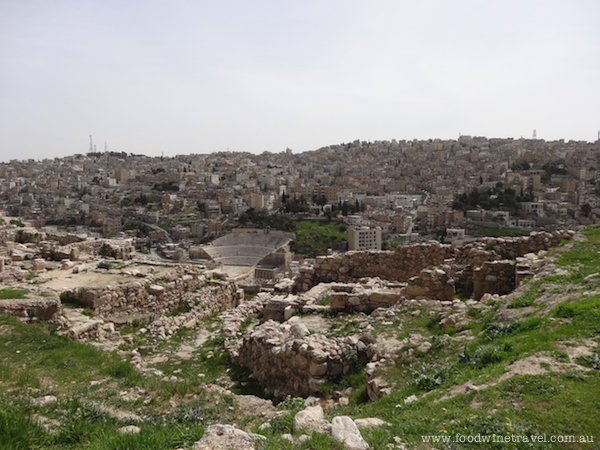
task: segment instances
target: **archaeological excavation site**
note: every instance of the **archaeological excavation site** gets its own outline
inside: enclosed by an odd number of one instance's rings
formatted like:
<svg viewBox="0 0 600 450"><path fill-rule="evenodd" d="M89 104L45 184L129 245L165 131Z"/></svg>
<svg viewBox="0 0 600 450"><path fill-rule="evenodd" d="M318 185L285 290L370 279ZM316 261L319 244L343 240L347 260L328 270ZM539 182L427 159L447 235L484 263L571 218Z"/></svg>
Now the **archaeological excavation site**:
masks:
<svg viewBox="0 0 600 450"><path fill-rule="evenodd" d="M0 441L4 448L293 449L400 449L469 448L437 440L444 435L504 435L518 429L522 435L588 435L599 428L588 420L599 416L600 256L600 234L596 228L534 233L522 237L486 238L467 244L443 244L436 241L407 245L388 251L348 251L299 261L296 269L274 279L267 268L291 265L287 236L255 235L240 245L243 234L222 239L219 245L196 250L196 260L178 261L137 252L129 239L104 239L66 233L51 234L31 228L4 225L0 231ZM551 430L557 415L565 414L572 402L579 404L579 426L570 421ZM515 448L579 448L579 441L567 447L545 441ZM238 261L244 270L226 270ZM506 448L499 442L485 448Z"/></svg>

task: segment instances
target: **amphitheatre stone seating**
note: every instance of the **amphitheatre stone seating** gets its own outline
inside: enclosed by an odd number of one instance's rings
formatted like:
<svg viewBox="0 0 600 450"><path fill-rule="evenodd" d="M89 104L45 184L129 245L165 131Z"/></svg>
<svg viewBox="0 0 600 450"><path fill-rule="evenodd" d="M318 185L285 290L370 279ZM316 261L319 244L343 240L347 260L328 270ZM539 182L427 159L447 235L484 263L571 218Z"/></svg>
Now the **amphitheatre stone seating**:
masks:
<svg viewBox="0 0 600 450"><path fill-rule="evenodd" d="M232 233L214 240L211 245L202 248L212 259L225 265L242 266L251 266L255 265L266 256L278 250L290 242L291 238L285 235L274 232L265 233L262 232L258 233Z"/></svg>
<svg viewBox="0 0 600 450"><path fill-rule="evenodd" d="M252 233L232 233L217 239L212 242L212 247L223 246L237 246L244 245L249 246L268 247L273 249L277 249L288 243L291 239L287 236L274 232L269 233L262 233L258 234Z"/></svg>

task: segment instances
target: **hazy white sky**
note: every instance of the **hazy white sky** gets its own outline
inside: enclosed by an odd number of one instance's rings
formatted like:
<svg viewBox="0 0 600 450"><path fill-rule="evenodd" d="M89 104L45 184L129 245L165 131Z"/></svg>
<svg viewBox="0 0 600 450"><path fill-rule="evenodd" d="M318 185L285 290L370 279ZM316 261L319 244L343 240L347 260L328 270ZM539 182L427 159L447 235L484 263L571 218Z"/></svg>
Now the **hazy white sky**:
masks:
<svg viewBox="0 0 600 450"><path fill-rule="evenodd" d="M291 0L165 0L1 0L0 5L0 160L65 156L88 151L90 134L99 151L107 150L168 156L219 151L279 152L290 146L294 153L354 140L457 138L459 133L491 137L531 137L535 128L538 138L596 141L600 127L600 4L599 0L361 0Z"/></svg>

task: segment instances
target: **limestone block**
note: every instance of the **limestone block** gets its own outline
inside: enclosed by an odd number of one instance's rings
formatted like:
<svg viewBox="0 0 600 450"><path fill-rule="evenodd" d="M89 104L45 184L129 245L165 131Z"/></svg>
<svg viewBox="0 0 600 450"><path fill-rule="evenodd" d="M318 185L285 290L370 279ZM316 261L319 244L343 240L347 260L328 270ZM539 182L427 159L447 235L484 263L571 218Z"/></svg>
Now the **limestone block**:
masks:
<svg viewBox="0 0 600 450"><path fill-rule="evenodd" d="M348 303L353 306L357 306L360 305L360 297L355 296L352 296L348 297Z"/></svg>
<svg viewBox="0 0 600 450"><path fill-rule="evenodd" d="M416 298L422 296L427 296L429 292L429 288L425 286L413 285L408 285L405 289L405 295L410 298Z"/></svg>
<svg viewBox="0 0 600 450"><path fill-rule="evenodd" d="M369 447L368 443L363 438L358 428L352 419L347 416L337 416L333 418L331 426L331 433L332 437L343 444L346 449L351 450L363 450Z"/></svg>
<svg viewBox="0 0 600 450"><path fill-rule="evenodd" d="M323 408L319 405L310 407L298 412L294 417L293 426L293 430L297 431L301 429L305 429L309 431L315 431L322 434L328 434L332 426L325 420Z"/></svg>
<svg viewBox="0 0 600 450"><path fill-rule="evenodd" d="M381 419L377 418L362 418L360 419L355 419L354 422L359 429L364 429L375 428L383 426L390 425L389 423Z"/></svg>
<svg viewBox="0 0 600 450"><path fill-rule="evenodd" d="M451 328L456 328L457 326L456 320L451 316L448 317L443 319L439 322L439 327L440 329Z"/></svg>
<svg viewBox="0 0 600 450"><path fill-rule="evenodd" d="M308 381L308 386L311 394L312 393L318 393L321 388L321 387L327 383L327 379L323 377L324 378L320 378L310 377Z"/></svg>
<svg viewBox="0 0 600 450"><path fill-rule="evenodd" d="M332 294L330 297L330 309L334 310L337 309L341 309L345 308L348 301L348 295L345 293L335 293L337 294Z"/></svg>
<svg viewBox="0 0 600 450"><path fill-rule="evenodd" d="M301 322L297 322L292 325L292 326L290 330L293 336L297 339L301 339L308 335L309 331L305 324Z"/></svg>
<svg viewBox="0 0 600 450"><path fill-rule="evenodd" d="M309 366L309 373L313 376L324 376L327 371L327 362L318 363L314 361L312 361Z"/></svg>
<svg viewBox="0 0 600 450"><path fill-rule="evenodd" d="M149 293L153 295L159 296L163 294L165 292L165 288L162 286L151 284L148 288Z"/></svg>
<svg viewBox="0 0 600 450"><path fill-rule="evenodd" d="M254 443L266 440L264 436L253 433L246 432L229 425L216 424L208 427L205 432L202 439L193 444L192 450L213 450L218 448L237 449L244 449L253 450L258 447Z"/></svg>
<svg viewBox="0 0 600 450"><path fill-rule="evenodd" d="M419 352L424 353L426 353L432 346L431 342L425 341L418 346L416 350Z"/></svg>
<svg viewBox="0 0 600 450"><path fill-rule="evenodd" d="M382 303L388 305L393 305L397 303L400 298L400 294L396 292L390 291L381 290L377 290L372 292L369 298L370 301L373 302Z"/></svg>
<svg viewBox="0 0 600 450"><path fill-rule="evenodd" d="M384 378L380 376L376 376L376 377L369 379L367 385L367 392L370 400L374 401L382 397L391 393L391 389L389 388L389 384Z"/></svg>
<svg viewBox="0 0 600 450"><path fill-rule="evenodd" d="M34 271L42 271L46 269L46 262L45 260L40 258L37 258L32 261L32 267Z"/></svg>

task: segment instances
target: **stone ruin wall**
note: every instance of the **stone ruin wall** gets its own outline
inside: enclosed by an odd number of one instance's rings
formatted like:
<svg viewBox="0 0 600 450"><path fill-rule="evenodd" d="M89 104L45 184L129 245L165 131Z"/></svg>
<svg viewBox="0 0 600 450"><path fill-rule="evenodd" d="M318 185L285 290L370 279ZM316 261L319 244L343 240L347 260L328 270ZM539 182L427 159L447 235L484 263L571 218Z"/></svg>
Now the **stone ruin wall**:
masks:
<svg viewBox="0 0 600 450"><path fill-rule="evenodd" d="M80 287L65 291L65 294L93 311L95 316L106 317L127 315L132 316L158 316L172 311L180 305L185 304L189 307L196 309L200 308L208 314L233 308L237 305L239 295L237 287L234 282L230 282L213 280L194 272L181 269L163 281L154 282L148 279L134 281L121 285L113 285L94 287Z"/></svg>
<svg viewBox="0 0 600 450"><path fill-rule="evenodd" d="M98 256L123 260L133 259L135 252L131 239L90 239L84 234L53 234L39 231L32 228L20 228L15 230L5 229L0 234L0 241L3 245L0 249L0 256L4 255L8 261L20 261L26 259L40 258L45 260L58 261L66 260L77 261L93 256Z"/></svg>
<svg viewBox="0 0 600 450"><path fill-rule="evenodd" d="M0 313L12 315L16 317L23 322L29 323L41 320L61 326L65 325L65 320L62 315L60 306L61 306L60 299L56 296L52 297L36 297L21 299L0 300Z"/></svg>
<svg viewBox="0 0 600 450"><path fill-rule="evenodd" d="M537 253L542 250L546 251L557 246L563 241L571 239L575 231L562 231L534 233L527 237L505 238L488 238L481 242L465 245L443 245L436 242L399 247L394 251L351 251L341 255L317 257L313 267L301 267L294 288L294 292L303 292L320 283L339 282L352 282L365 277L378 277L382 279L406 282L418 275L429 266L443 266L452 279L465 285L482 279L474 274L476 269L482 267L484 263L522 256L529 253ZM491 265L486 270L489 285L493 284L492 277L494 273L488 273L489 268L501 267ZM501 279L505 279L505 274L500 274ZM512 283L512 290L516 286Z"/></svg>
<svg viewBox="0 0 600 450"><path fill-rule="evenodd" d="M251 368L253 375L269 395L279 398L284 398L288 395L305 398L312 394L316 394L325 383L337 380L355 364L358 357L367 354L369 344L352 337L340 338L328 338L320 334L307 335L306 326L300 322L289 321L283 324L270 320L255 328L253 332L244 338L234 362Z"/></svg>

